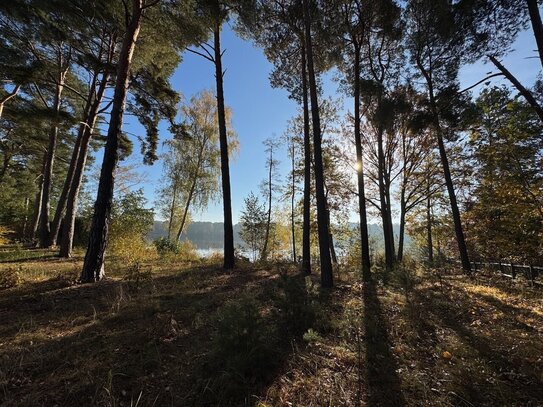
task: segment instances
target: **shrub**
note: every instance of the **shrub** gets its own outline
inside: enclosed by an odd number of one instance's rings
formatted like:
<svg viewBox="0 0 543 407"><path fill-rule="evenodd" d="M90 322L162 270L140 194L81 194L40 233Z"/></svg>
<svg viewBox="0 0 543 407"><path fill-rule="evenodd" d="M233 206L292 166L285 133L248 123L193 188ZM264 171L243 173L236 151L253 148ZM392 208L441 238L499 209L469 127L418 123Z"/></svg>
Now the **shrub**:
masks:
<svg viewBox="0 0 543 407"><path fill-rule="evenodd" d="M161 237L154 240L153 243L159 255L163 256L169 254L178 254L180 251L180 246L179 242L173 241L165 237Z"/></svg>
<svg viewBox="0 0 543 407"><path fill-rule="evenodd" d="M9 268L0 270L0 289L5 289L14 287L18 285L21 281L21 277L19 271L16 269L11 267Z"/></svg>
<svg viewBox="0 0 543 407"><path fill-rule="evenodd" d="M10 239L9 236L13 234L13 231L8 228L4 226L0 225L0 246L2 245L6 245L10 243Z"/></svg>
<svg viewBox="0 0 543 407"><path fill-rule="evenodd" d="M213 386L222 393L222 397L238 397L249 390L251 384L260 379L275 365L274 333L261 314L257 303L253 298L246 296L238 300L227 303L223 308L218 311L216 318L217 331L212 344L210 368L212 372L219 372Z"/></svg>

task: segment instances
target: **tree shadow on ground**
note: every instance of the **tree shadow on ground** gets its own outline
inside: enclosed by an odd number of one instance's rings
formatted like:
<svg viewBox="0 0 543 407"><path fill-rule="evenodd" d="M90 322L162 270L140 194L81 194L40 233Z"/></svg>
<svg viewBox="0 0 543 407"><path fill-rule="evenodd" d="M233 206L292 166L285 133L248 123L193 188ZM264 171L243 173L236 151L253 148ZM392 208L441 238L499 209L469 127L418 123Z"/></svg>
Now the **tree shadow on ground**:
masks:
<svg viewBox="0 0 543 407"><path fill-rule="evenodd" d="M212 349L216 333L217 311L249 291L263 309L269 307L259 290L267 286L269 290L277 289L277 276L270 272L245 270L226 272L214 266L203 266L149 279L136 288L128 281L109 280L92 285L81 285L62 288L51 282L44 282L32 287L32 292L39 294L39 289L49 290L51 284L57 288L37 297L12 295L2 302L10 311L1 317L0 340L4 345L0 350L0 394L7 405L103 405L134 404L139 397L139 405L183 406L224 405L234 406L250 404L250 398L273 381L292 351L290 346L282 346L293 339L284 336L274 352L274 364L257 367L262 371L257 380L244 380L244 391L225 398L223 390L211 387L223 373ZM16 325L12 321L24 321Z"/></svg>
<svg viewBox="0 0 543 407"><path fill-rule="evenodd" d="M491 400L498 405L528 405L535 400L543 400L543 381L533 365L529 360L534 354L530 352L519 354L507 353L519 346L519 341L529 339L515 334L513 326L509 328L502 323L497 324L490 320L481 321L483 327L478 330L472 327L478 325L482 316L472 314L470 310L477 309L478 305L474 299L457 287L451 287L447 290L439 291L429 288L415 290L415 300L423 304L425 309L441 328L449 329L455 333L461 341L463 348L458 348L472 364L475 358L480 358L484 366L490 367L492 374L479 365L466 369L462 363L452 378L456 390L451 393L455 405L485 405ZM537 345L531 340L531 347L541 348L541 344Z"/></svg>
<svg viewBox="0 0 543 407"><path fill-rule="evenodd" d="M376 290L375 283L365 283L363 288L365 336L366 350L366 382L368 387L367 398L367 404L370 406L405 406L405 400L401 388L401 383L400 378L397 372L397 363L391 352L391 344L388 333L387 324Z"/></svg>

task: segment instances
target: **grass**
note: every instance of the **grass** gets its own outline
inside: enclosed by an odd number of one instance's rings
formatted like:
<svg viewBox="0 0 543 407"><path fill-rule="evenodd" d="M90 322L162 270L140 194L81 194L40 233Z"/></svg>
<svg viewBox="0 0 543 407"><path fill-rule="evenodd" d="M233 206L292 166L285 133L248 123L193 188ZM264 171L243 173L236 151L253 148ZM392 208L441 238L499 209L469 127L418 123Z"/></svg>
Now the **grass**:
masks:
<svg viewBox="0 0 543 407"><path fill-rule="evenodd" d="M15 269L20 276L17 286L0 291L0 404L10 406L89 405L112 406L398 406L534 406L543 404L543 302L540 288L530 288L525 282L482 276L472 280L453 273L443 273L438 280L434 272L418 275L415 282L407 284L403 275L386 286L379 284L361 285L354 276L344 273L335 290L320 292L317 275L304 280L288 265L254 266L242 263L234 272L225 272L216 261L178 262L172 258L144 264L137 269L112 264L107 280L93 285L75 284L82 261L81 254L72 260L53 258L52 253L18 249L16 253L5 251L0 273Z"/></svg>

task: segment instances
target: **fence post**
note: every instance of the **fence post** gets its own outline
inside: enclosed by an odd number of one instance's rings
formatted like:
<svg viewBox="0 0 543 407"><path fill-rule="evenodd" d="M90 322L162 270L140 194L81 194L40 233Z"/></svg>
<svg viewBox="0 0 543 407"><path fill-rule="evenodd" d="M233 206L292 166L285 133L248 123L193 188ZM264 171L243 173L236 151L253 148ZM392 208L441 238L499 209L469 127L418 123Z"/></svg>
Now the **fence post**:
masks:
<svg viewBox="0 0 543 407"><path fill-rule="evenodd" d="M531 263L529 266L529 272L531 284L533 287L535 284L535 278L533 266Z"/></svg>
<svg viewBox="0 0 543 407"><path fill-rule="evenodd" d="M515 279L516 275L516 270L513 263L511 261L511 267L512 279Z"/></svg>
<svg viewBox="0 0 543 407"><path fill-rule="evenodd" d="M503 266L501 261L500 259L499 264L500 273L503 274L504 270L503 271Z"/></svg>

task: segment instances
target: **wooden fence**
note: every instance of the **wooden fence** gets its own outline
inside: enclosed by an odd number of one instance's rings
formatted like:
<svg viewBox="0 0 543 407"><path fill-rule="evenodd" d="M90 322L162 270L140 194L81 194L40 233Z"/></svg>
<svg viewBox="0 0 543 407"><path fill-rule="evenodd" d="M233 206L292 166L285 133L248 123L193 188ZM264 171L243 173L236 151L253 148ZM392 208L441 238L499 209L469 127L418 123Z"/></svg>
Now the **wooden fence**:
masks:
<svg viewBox="0 0 543 407"><path fill-rule="evenodd" d="M471 262L471 267L474 272L480 271L484 268L496 271L502 275L509 278L514 279L523 274L525 278L530 281L532 285L542 285L543 283L541 280L543 276L543 267L530 265L524 265L509 263L497 262L483 262L480 261L476 262Z"/></svg>

